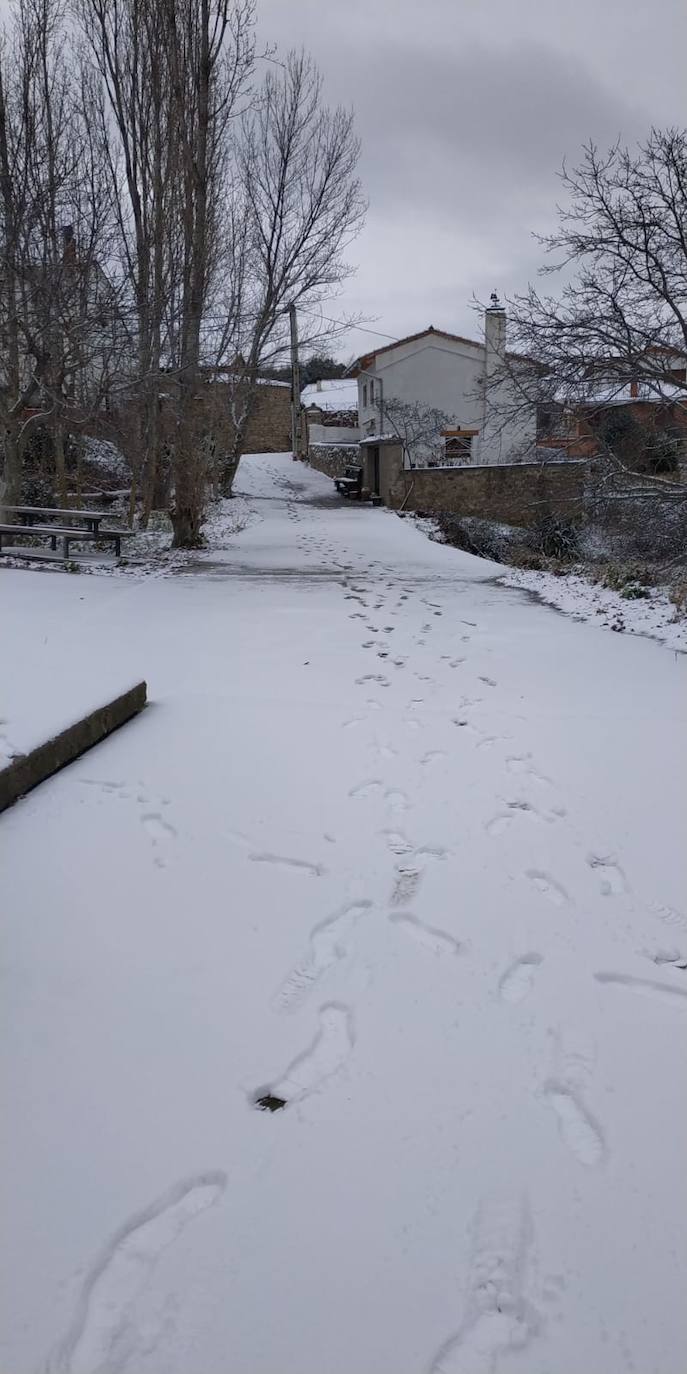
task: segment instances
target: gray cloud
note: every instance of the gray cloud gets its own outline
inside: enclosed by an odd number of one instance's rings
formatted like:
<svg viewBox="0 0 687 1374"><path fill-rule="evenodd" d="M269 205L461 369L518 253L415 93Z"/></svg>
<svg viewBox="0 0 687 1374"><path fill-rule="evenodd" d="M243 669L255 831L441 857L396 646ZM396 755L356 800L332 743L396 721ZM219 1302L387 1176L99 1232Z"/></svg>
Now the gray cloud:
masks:
<svg viewBox="0 0 687 1374"><path fill-rule="evenodd" d="M473 334L480 328L469 307L473 292L483 296L496 285L504 293L523 288L541 263L541 252L531 234L551 227L561 187L557 175L564 157L574 163L588 138L604 146L620 137L630 142L644 134L652 122L680 121L680 21L687 21L683 0L655 0L651 12L630 15L626 0L580 0L564 7L549 0L499 0L378 0L373 8L361 0L289 0L261 0L262 29L283 47L305 45L321 65L328 100L354 106L362 143L361 176L371 204L366 227L349 254L360 269L331 313L348 308L378 317L374 327L396 336L433 323ZM342 351L361 351L374 345L373 336L352 335Z"/></svg>

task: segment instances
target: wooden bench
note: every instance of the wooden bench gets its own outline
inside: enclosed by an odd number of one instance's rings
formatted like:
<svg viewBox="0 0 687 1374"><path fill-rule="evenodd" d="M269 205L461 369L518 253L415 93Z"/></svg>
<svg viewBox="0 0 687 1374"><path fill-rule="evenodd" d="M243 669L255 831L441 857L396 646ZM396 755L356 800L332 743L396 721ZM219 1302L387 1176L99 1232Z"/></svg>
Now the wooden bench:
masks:
<svg viewBox="0 0 687 1374"><path fill-rule="evenodd" d="M335 487L338 492L349 499L361 499L363 471L361 467L351 465L346 468L343 477L335 479Z"/></svg>
<svg viewBox="0 0 687 1374"><path fill-rule="evenodd" d="M0 556L8 555L13 557L40 558L45 555L45 551L25 546L7 548L2 546L18 536L36 536L49 538L52 552L56 554L58 538L61 542L63 559L68 560L70 544L85 542L106 542L114 544L115 557L119 558L121 554L121 539L133 536L134 531L124 530L98 530L53 526L0 524Z"/></svg>
<svg viewBox="0 0 687 1374"><path fill-rule="evenodd" d="M373 505L378 506L382 504L382 499L380 495L363 486L363 467L351 465L345 469L344 476L334 479L336 490L344 497L351 500L368 501Z"/></svg>
<svg viewBox="0 0 687 1374"><path fill-rule="evenodd" d="M85 528L97 534L101 521L107 518L107 513L102 511L76 509L70 508L44 508L32 506L6 506L0 505L0 515L12 515L20 517L24 524L30 526L37 524L43 524L52 520L59 520L63 525L68 521L75 520L81 522Z"/></svg>

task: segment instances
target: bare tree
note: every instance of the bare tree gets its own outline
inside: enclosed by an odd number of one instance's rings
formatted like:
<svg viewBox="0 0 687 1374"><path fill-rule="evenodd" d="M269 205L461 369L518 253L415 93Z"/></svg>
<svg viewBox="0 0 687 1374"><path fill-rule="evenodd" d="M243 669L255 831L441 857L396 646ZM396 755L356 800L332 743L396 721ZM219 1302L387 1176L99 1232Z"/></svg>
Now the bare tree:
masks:
<svg viewBox="0 0 687 1374"><path fill-rule="evenodd" d="M169 73L163 57L165 33L162 7L145 0L78 0L77 13L105 94L98 127L102 158L109 171L118 232L116 259L131 310L135 357L127 403L135 407L133 459L132 512L139 491L143 499L144 526L155 497L162 459L159 413L160 368L168 358L175 269L178 262L173 228L177 184Z"/></svg>
<svg viewBox="0 0 687 1374"><path fill-rule="evenodd" d="M551 260L541 269L544 276L563 273L563 284L557 296L533 288L509 301L509 352L489 383L503 406L504 380L509 383L506 423L540 406L552 429L563 434L571 421L582 415L615 476L629 476L628 467L602 421L609 406L636 399L662 409L684 436L687 418L687 131L654 129L644 144L634 151L617 145L603 155L593 143L586 146L581 166L561 172L567 202L559 209L557 231L540 239ZM633 482L636 495L687 497L686 486L647 472Z"/></svg>
<svg viewBox="0 0 687 1374"><path fill-rule="evenodd" d="M30 426L51 427L61 492L66 492L65 452L70 433L102 408L114 412L132 459L131 519L141 499L143 524L161 498L169 504L177 547L198 544L209 485L220 467L228 489L241 450L260 367L284 354L284 311L295 301L306 317L304 348L334 332L320 307L348 273L344 250L361 223L364 207L355 173L358 151L350 113L323 106L320 77L309 59L295 54L268 70L260 93L256 92L255 0L16 0L17 20L0 53L0 214L2 221L0 324L3 345L0 420L5 430L6 486L17 494L23 446ZM220 369L230 380L230 408L208 401L206 381Z"/></svg>
<svg viewBox="0 0 687 1374"><path fill-rule="evenodd" d="M321 75L310 58L303 53L290 52L283 66L268 70L254 107L244 117L235 149L242 204L243 285L241 310L235 317L236 352L241 359L233 450L224 474L224 489L230 489L240 455L259 371L265 363L273 364L286 351L285 313L292 302L313 324L301 342L310 349L331 334L331 327L318 310L324 300L334 295L353 269L345 262L345 252L361 227L366 206L356 174L359 150L351 112L340 107L329 109L323 102Z"/></svg>
<svg viewBox="0 0 687 1374"><path fill-rule="evenodd" d="M98 410L122 340L110 327L117 307L100 261L108 252L110 203L91 133L94 91L68 43L64 6L57 0L21 0L15 11L9 34L4 34L0 68L0 214L2 218L2 258L0 273L3 384L0 393L4 437L6 496L8 504L19 496L24 455L32 435L41 429L51 434L56 486L66 500L65 444L70 430L84 425L86 416Z"/></svg>
<svg viewBox="0 0 687 1374"><path fill-rule="evenodd" d="M198 400L201 361L214 353L211 331L204 337L204 323L212 297L212 286L221 263L219 222L232 184L227 175L229 129L244 102L248 103L255 62L255 0L200 0L192 7L175 0L164 0L165 48L172 89L172 110L180 168L178 213L182 260L177 347L178 387L178 424L174 466L175 500L172 512L175 546L191 547L199 542L206 491L211 474L199 427Z"/></svg>
<svg viewBox="0 0 687 1374"><path fill-rule="evenodd" d="M452 420L446 412L418 401L405 401L389 395L380 402L382 432L396 435L401 442L408 468L437 466L446 462L444 431L451 427Z"/></svg>

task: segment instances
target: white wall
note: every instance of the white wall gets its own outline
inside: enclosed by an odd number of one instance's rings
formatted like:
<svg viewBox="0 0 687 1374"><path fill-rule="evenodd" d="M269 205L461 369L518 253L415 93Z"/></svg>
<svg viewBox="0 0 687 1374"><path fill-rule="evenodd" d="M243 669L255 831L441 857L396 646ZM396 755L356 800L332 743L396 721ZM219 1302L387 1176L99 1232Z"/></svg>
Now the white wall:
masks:
<svg viewBox="0 0 687 1374"><path fill-rule="evenodd" d="M358 427L333 426L309 423L308 428L309 444L357 444L360 434Z"/></svg>
<svg viewBox="0 0 687 1374"><path fill-rule="evenodd" d="M442 409L455 423L455 427L479 430L472 443L472 463L509 462L530 435L534 439L534 414L531 426L505 427L501 434L494 414L484 416L483 381L485 370L485 350L483 346L445 339L438 335L429 335L413 342L403 343L376 356L371 362L368 373L358 376L358 400L361 437L368 435L368 423L374 419L379 433L379 378L382 383L384 399L392 397ZM374 379L376 397L374 403L370 403L370 383ZM363 405L363 387L367 386L367 406Z"/></svg>

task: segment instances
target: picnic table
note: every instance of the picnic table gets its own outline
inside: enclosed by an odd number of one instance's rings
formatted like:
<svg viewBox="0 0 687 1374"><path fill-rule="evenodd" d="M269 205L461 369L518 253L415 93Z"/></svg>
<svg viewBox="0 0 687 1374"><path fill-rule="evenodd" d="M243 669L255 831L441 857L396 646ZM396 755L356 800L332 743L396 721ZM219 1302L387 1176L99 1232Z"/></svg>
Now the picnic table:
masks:
<svg viewBox="0 0 687 1374"><path fill-rule="evenodd" d="M0 513L18 516L25 525L43 524L52 520L59 520L63 524L70 520L76 520L83 523L85 527L97 534L102 520L107 518L107 513L102 511L55 508L45 508L34 506L0 506Z"/></svg>
<svg viewBox="0 0 687 1374"><path fill-rule="evenodd" d="M121 556L121 539L133 536L133 531L118 529L100 529L101 521L107 518L103 511L50 508L32 506L0 506L0 513L18 516L23 523L0 523L0 556L7 555L37 560L58 557L57 546L59 538L62 549L61 557L66 561L69 557L71 543L106 542L113 544L116 558ZM13 541L24 536L50 538L50 552L25 545L15 546ZM61 523L41 523L48 521L58 521ZM8 540L13 542L7 548Z"/></svg>

